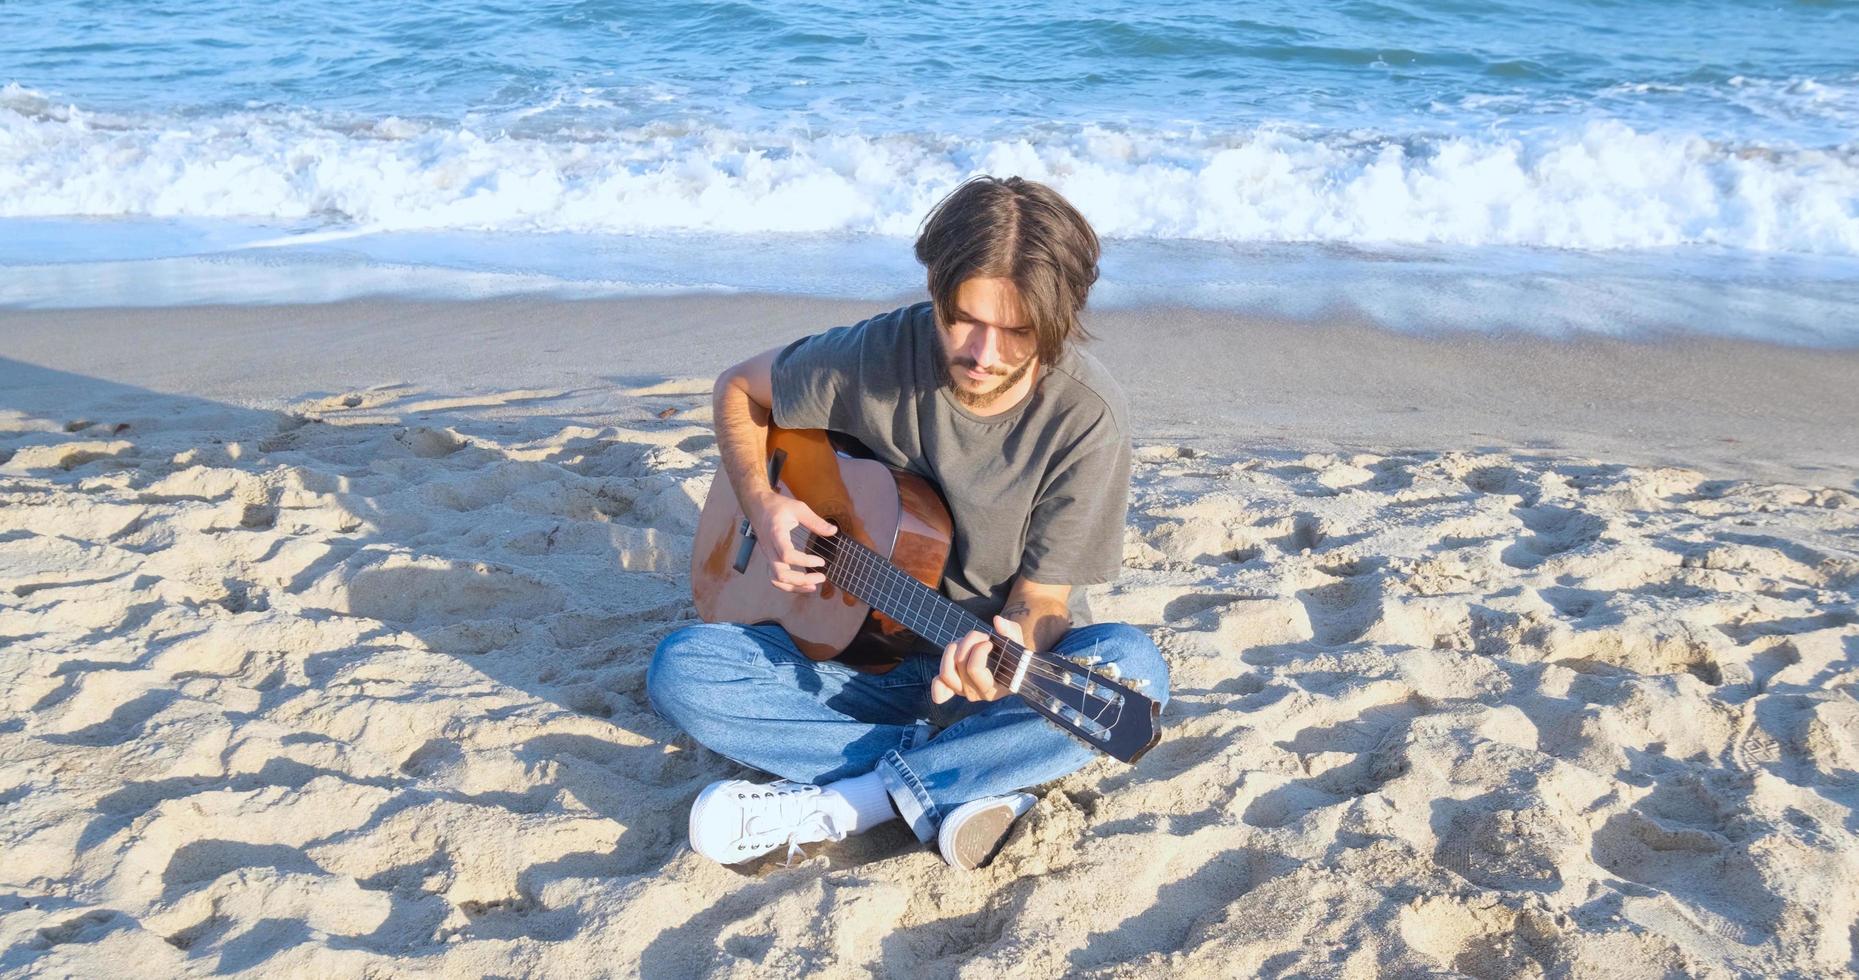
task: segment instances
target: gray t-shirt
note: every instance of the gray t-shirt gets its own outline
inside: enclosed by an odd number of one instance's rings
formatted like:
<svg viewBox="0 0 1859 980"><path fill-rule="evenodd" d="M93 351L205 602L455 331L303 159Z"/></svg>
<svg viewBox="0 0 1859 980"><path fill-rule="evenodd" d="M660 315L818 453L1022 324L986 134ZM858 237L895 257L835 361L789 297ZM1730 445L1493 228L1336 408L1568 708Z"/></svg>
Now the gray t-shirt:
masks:
<svg viewBox="0 0 1859 980"><path fill-rule="evenodd" d="M1112 581L1120 569L1131 466L1126 404L1121 390L1096 358L1072 346L1052 365L1040 365L1037 387L1017 405L995 416L979 416L965 409L949 390L931 302L927 301L798 340L779 353L772 367L774 424L785 428L834 430L857 439L882 461L929 478L942 492L954 521L954 540L942 587L948 596L987 622L1002 608L1016 575L1047 584L1072 584L1071 610L1074 626L1092 622L1082 586Z"/></svg>

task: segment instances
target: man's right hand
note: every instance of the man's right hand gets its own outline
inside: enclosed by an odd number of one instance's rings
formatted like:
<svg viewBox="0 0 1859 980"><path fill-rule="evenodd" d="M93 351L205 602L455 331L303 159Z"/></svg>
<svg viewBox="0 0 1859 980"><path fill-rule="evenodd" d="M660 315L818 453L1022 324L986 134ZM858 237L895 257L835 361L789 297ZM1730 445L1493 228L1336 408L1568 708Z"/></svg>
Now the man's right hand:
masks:
<svg viewBox="0 0 1859 980"><path fill-rule="evenodd" d="M816 592L826 578L821 569L826 562L823 557L802 551L794 545L795 529L802 528L822 536L836 534L836 528L818 515L804 502L772 490L758 496L748 516L757 538L757 545L770 560L772 585L785 592L803 594Z"/></svg>

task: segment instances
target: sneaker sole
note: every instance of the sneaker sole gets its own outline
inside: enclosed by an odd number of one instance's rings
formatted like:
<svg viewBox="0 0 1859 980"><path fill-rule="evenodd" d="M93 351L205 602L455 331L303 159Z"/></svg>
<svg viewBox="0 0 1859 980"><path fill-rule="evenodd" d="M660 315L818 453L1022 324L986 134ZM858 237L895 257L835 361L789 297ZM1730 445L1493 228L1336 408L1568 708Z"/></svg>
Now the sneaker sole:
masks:
<svg viewBox="0 0 1859 980"><path fill-rule="evenodd" d="M1010 805L1002 803L974 815L963 823L952 844L954 864L963 870L973 870L987 864L1002 848L1017 817Z"/></svg>

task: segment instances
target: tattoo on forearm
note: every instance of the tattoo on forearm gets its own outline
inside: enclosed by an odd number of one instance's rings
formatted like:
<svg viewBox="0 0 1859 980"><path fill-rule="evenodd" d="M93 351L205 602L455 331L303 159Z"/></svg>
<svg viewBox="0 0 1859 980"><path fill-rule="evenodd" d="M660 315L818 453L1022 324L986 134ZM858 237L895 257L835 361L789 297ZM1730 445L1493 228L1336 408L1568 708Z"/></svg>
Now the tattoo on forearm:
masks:
<svg viewBox="0 0 1859 980"><path fill-rule="evenodd" d="M1025 601L1016 601L1008 604L1001 610L1000 615L1005 618L1012 619L1026 615L1031 612L1030 606Z"/></svg>

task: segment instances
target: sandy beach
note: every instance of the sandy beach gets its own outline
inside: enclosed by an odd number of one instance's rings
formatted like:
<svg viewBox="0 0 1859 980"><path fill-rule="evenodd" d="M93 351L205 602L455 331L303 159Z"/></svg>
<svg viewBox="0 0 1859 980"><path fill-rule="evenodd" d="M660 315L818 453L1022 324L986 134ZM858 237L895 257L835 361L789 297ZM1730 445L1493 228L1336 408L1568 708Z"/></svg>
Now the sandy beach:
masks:
<svg viewBox="0 0 1859 980"><path fill-rule="evenodd" d="M694 619L685 574L692 528L716 461L707 396L715 371L756 350L900 304L742 295L604 301L358 302L316 306L0 312L0 974L12 975L1085 976L1845 976L1859 969L1859 353L1682 337L1621 340L1473 334L1403 335L1355 322L1281 323L1186 308L1092 311L1095 349L1130 394L1138 457L1121 580L1091 592L1097 614L1151 630L1174 675L1163 742L1134 769L1106 759L1047 787L991 867L955 872L895 824L783 865L717 866L685 847L685 812L701 786L743 771L678 734L647 706L642 678L657 639Z"/></svg>

